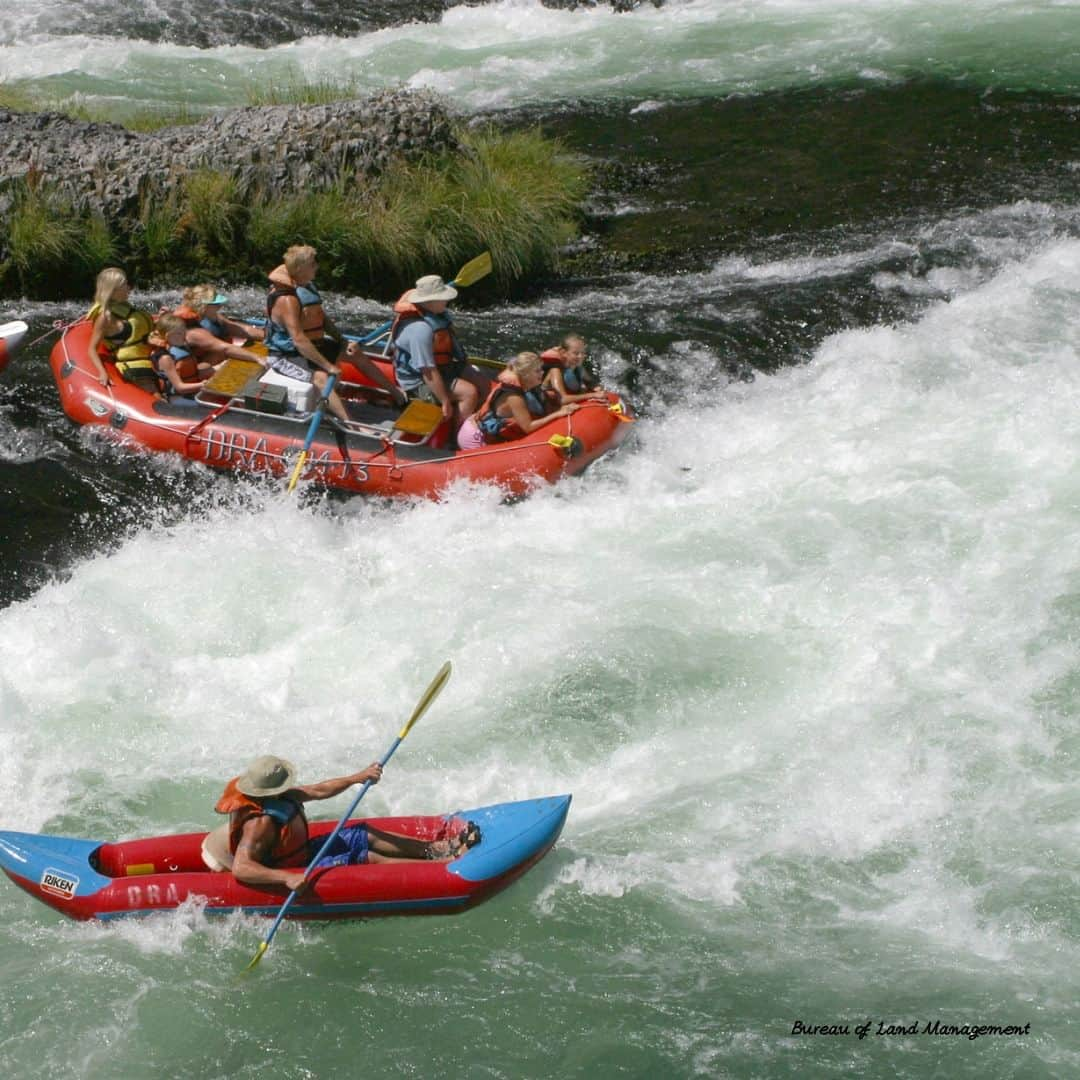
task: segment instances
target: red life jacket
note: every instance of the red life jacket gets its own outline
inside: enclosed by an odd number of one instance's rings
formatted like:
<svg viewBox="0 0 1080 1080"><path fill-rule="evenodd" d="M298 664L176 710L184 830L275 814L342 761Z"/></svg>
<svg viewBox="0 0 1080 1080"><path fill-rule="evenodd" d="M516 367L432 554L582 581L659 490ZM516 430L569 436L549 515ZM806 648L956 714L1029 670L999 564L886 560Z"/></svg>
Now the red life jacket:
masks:
<svg viewBox="0 0 1080 1080"><path fill-rule="evenodd" d="M308 829L306 817L300 804L294 804L297 812L283 823L274 818L277 829L277 836L270 854L271 865L275 867L302 867L308 864ZM238 777L230 781L215 807L216 813L229 813L229 852L235 855L244 827L249 820L264 815L270 816L260 801L252 798L239 791L236 787Z"/></svg>
<svg viewBox="0 0 1080 1080"><path fill-rule="evenodd" d="M395 316L391 329L391 341L395 340L402 329L408 324L418 319L425 319L428 313L418 306L404 299L413 290L409 290L392 306ZM433 353L437 366L444 366L454 361L456 341L451 328L433 328Z"/></svg>
<svg viewBox="0 0 1080 1080"><path fill-rule="evenodd" d="M556 347L547 350L542 353L540 357L545 373L555 367L566 368L567 362L563 355L560 348Z"/></svg>

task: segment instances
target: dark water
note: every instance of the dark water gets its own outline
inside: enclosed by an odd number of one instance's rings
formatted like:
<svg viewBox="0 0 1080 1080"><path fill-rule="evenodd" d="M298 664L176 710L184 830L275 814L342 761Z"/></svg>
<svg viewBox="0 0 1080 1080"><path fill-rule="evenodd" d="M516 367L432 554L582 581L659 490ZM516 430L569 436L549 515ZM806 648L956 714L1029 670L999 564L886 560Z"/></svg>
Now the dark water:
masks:
<svg viewBox="0 0 1080 1080"><path fill-rule="evenodd" d="M923 81L901 85L806 90L691 102L631 113L628 106L585 107L511 118L541 124L591 161L598 176L581 246L568 255L561 280L531 284L524 300L500 306L482 303L462 312L459 322L472 351L504 356L522 347L550 345L569 328L585 333L608 383L624 392L647 416L686 393L685 367L693 364L700 389L719 393L730 380L804 361L823 339L841 329L885 324L913 317L928 302L948 295L957 274L969 283L1053 236L1078 235L1076 199L1080 182L1080 107L1073 99L1042 93L981 92L943 82ZM44 361L51 339L20 355L0 381L0 543L19 557L0 560L0 604L27 596L76 559L120 539L150 515L168 520L232 481L114 451L73 428L63 417ZM29 316L35 336L76 309L27 308L8 297L0 317ZM350 322L348 298L337 298L342 321L359 329L372 318L370 304Z"/></svg>

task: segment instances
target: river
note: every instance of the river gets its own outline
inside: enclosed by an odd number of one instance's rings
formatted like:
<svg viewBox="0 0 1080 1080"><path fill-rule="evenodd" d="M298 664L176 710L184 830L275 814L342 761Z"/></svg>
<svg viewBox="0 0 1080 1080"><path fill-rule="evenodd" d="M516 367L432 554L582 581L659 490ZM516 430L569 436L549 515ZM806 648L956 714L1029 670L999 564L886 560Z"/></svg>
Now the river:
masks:
<svg viewBox="0 0 1080 1080"><path fill-rule="evenodd" d="M658 9L550 11L529 0L448 10L437 23L290 39L260 50L243 36L203 49L175 43L156 2L124 22L114 7L31 0L0 19L0 74L91 97L213 108L242 101L251 78L353 78L361 88L396 81L440 89L467 115L538 119L601 170L584 241L622 255L500 306L464 308L458 322L472 350L500 356L582 330L600 372L640 410L633 438L583 476L508 506L491 490L461 486L436 503L398 504L304 496L157 458L125 455L65 421L45 363L49 339L20 355L0 380L0 782L0 828L109 839L207 827L222 784L258 752L284 753L315 779L379 757L444 659L456 673L364 803L371 813L425 813L567 791L575 798L560 844L510 891L462 917L283 928L254 977L238 978L265 927L244 919L209 920L197 907L122 925L74 925L0 881L0 1064L10 1077L497 1077L1070 1077L1080 1069L1077 876L1080 587L1080 3L675 0ZM37 336L81 308L0 298L0 319L28 317ZM333 297L334 316L360 329L384 312L367 297ZM1025 1034L944 1034L934 1024L1028 1026ZM256 290L238 291L237 309L258 306ZM265 7L287 24L293 4Z"/></svg>

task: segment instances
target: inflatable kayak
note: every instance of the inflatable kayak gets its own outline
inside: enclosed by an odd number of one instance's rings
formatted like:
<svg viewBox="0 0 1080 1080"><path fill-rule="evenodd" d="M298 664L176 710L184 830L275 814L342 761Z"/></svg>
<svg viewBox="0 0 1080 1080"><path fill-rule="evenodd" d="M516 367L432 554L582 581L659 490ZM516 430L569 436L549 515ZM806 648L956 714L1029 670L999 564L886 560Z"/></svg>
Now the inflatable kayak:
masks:
<svg viewBox="0 0 1080 1080"><path fill-rule="evenodd" d="M371 385L354 366L344 361L338 387L350 417L348 425L324 415L316 431L302 478L332 488L370 494L436 497L453 481L462 479L493 483L518 496L536 484L583 471L591 462L620 443L631 425L618 396L610 393L607 400L587 403L572 416L560 417L520 439L469 450L447 449L447 427L437 406L415 401L403 411L391 404L386 393ZM94 426L109 437L135 447L174 453L218 469L288 475L305 442L318 395L311 385L288 380L249 361L229 360L195 399L162 399L150 390L123 380L109 362L110 386L100 384L87 351L92 327L85 320L66 330L51 351L50 364L65 414L79 425ZM392 369L385 356L371 355L392 380Z"/></svg>
<svg viewBox="0 0 1080 1080"><path fill-rule="evenodd" d="M323 920L366 918L375 916L453 914L473 907L501 891L539 861L559 838L572 797L562 795L460 811L450 815L362 819L375 826L430 841L457 834L468 820L479 825L482 840L450 863L402 862L335 867L313 874L313 885L290 907L287 918ZM229 872L210 872L200 857L205 831L112 843L0 830L0 867L20 888L65 915L78 920L105 920L171 909L196 896L210 915L237 912L276 917L288 890L244 886ZM311 823L311 838L326 837L336 822Z"/></svg>
<svg viewBox="0 0 1080 1080"><path fill-rule="evenodd" d="M0 325L0 372L3 372L14 353L28 331L28 324L23 321L13 321Z"/></svg>

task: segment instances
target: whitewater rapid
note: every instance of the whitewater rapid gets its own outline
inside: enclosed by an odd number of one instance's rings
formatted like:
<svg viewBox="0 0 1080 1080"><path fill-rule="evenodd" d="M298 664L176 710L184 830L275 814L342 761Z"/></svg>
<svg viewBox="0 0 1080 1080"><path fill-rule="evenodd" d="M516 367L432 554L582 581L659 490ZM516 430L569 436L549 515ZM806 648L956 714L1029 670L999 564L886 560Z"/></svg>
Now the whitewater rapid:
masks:
<svg viewBox="0 0 1080 1080"><path fill-rule="evenodd" d="M6 657L0 677L0 780L20 797L0 808L0 827L126 834L206 825L215 788L257 751L285 753L314 777L375 758L443 658L454 660L454 680L369 802L369 810L421 812L566 790L576 794L560 874L541 901L566 888L608 896L643 887L678 903L741 904L775 857L832 862L888 857L851 919L888 918L922 930L943 901L975 952L1025 949L1025 937L991 898L1034 868L1046 874L1076 836L1059 751L1075 739L1075 716L1060 699L1077 675L1072 641L1080 611L1080 484L1073 451L1080 437L1080 241L1052 242L908 324L842 333L827 340L810 362L638 423L635 444L578 480L508 506L492 490L459 488L441 502L390 507L356 500L332 510L224 481L180 522L146 528L0 615ZM957 884L954 864L975 846L995 867L995 889ZM1030 843L1020 864L1008 855L1021 831ZM901 899L917 877L920 900Z"/></svg>
<svg viewBox="0 0 1080 1080"><path fill-rule="evenodd" d="M416 23L342 37L310 36L293 4L278 14L293 21L294 40L266 48L230 42L205 49L137 38L135 25L160 33L185 12L166 14L149 2L134 21L111 6L77 8L63 0L32 0L0 17L0 80L27 86L48 96L121 106L183 106L194 110L246 103L252 89L306 82L346 83L361 93L392 85L435 89L466 113L603 99L654 108L678 98L757 94L815 85L892 83L912 78L941 78L1002 89L1075 92L1080 82L1075 58L1080 48L1079 5L1072 0L978 0L944 4L927 0L676 0L619 13L604 5L568 11L545 8L536 0L501 0L497 3L449 8L436 23Z"/></svg>

